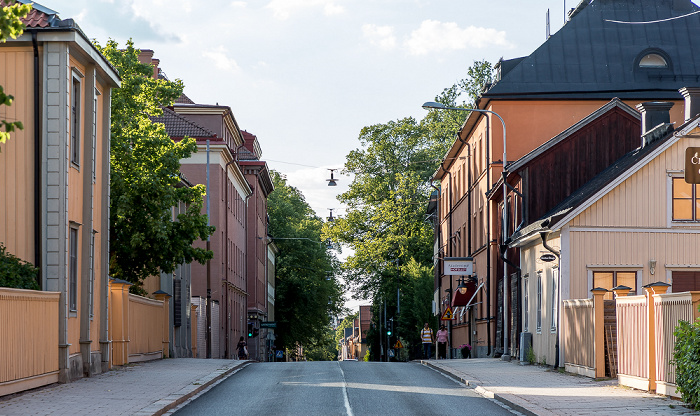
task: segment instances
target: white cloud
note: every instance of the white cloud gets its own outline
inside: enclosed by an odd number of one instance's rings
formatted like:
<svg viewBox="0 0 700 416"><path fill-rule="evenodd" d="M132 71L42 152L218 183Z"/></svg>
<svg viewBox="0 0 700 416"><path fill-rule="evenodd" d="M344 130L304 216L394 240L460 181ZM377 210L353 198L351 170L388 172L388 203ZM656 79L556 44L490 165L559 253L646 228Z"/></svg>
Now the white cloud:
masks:
<svg viewBox="0 0 700 416"><path fill-rule="evenodd" d="M337 3L335 0L272 0L266 7L272 10L274 17L280 20L286 20L294 13L302 9L315 8L322 8L326 16L337 15L345 12L345 8Z"/></svg>
<svg viewBox="0 0 700 416"><path fill-rule="evenodd" d="M370 44L386 50L393 49L396 45L396 38L394 34L394 28L390 26L379 26L372 24L366 24L362 26L362 31L365 38L369 40Z"/></svg>
<svg viewBox="0 0 700 416"><path fill-rule="evenodd" d="M231 71L238 70L239 66L234 59L228 57L228 50L222 46L218 46L218 47L202 52L203 56L212 60L217 68L223 70Z"/></svg>
<svg viewBox="0 0 700 416"><path fill-rule="evenodd" d="M247 6L247 2L243 1L233 1L231 4L232 7L239 8L246 8Z"/></svg>
<svg viewBox="0 0 700 416"><path fill-rule="evenodd" d="M422 22L420 27L412 32L409 39L403 43L411 55L423 55L433 52L447 51L467 49L468 47L477 48L482 48L493 45L509 47L513 46L506 39L506 35L505 31L498 31L494 29L470 26L463 29L453 22L447 22L445 23L434 20L426 20Z"/></svg>

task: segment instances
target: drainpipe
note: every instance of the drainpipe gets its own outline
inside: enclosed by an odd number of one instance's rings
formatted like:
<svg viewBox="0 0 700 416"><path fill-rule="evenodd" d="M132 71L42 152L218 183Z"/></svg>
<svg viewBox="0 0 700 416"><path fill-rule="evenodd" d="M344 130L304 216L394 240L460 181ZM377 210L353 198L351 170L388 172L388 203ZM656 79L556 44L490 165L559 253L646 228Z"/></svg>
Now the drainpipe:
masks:
<svg viewBox="0 0 700 416"><path fill-rule="evenodd" d="M35 251L35 267L38 269L37 282L40 288L44 288L42 276L43 275L42 264L41 223L41 216L42 212L41 207L41 169L42 165L41 161L42 155L41 149L40 114L40 90L39 67L39 59L37 35L37 30L31 30L34 58L33 58L34 104L34 135L35 141L34 170L34 229Z"/></svg>
<svg viewBox="0 0 700 416"><path fill-rule="evenodd" d="M438 278L438 293L440 298L442 292L441 285L442 281L441 266L440 248L441 236L441 230L440 207L440 188L436 187L431 180L430 186L434 188L437 192L438 203L437 204L437 218L436 222L438 247L437 258L438 262L436 271ZM440 302L435 306L440 309Z"/></svg>
<svg viewBox="0 0 700 416"><path fill-rule="evenodd" d="M555 344L555 360L554 367L555 369L559 367L559 365L560 333L560 305L561 301L560 297L561 291L560 292L561 270L561 261L560 252L555 250L547 244L547 237L550 232L540 232L540 236L542 241L543 247L552 253L557 257L558 265L557 292L557 315L556 319L557 323L557 328L556 330L557 334Z"/></svg>

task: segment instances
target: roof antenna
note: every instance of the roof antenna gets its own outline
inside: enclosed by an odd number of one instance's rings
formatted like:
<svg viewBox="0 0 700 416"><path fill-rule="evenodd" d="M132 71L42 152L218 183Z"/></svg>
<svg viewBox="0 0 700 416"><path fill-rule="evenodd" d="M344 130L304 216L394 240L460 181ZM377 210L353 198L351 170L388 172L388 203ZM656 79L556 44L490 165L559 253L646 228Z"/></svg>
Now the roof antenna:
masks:
<svg viewBox="0 0 700 416"><path fill-rule="evenodd" d="M548 9L546 15L546 41L551 36L550 33L550 9Z"/></svg>

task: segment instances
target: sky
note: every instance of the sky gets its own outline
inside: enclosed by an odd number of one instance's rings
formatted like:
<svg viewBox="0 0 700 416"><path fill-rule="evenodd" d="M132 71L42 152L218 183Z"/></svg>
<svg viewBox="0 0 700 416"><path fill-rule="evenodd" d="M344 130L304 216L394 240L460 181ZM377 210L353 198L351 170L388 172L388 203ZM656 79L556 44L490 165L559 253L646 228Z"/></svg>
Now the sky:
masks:
<svg viewBox="0 0 700 416"><path fill-rule="evenodd" d="M73 18L88 37L104 44L110 37L123 45L130 37L138 49L152 49L168 79L182 79L185 85L185 94L197 103L228 105L241 128L257 136L262 149L262 157L271 168L285 174L289 184L298 188L319 216L326 218L332 207L334 216L344 215L343 206L334 198L347 189L351 179L336 172L338 186L328 188L329 168L342 169L347 153L362 146L357 137L363 127L409 117L420 119L427 113L420 106L463 78L475 60L497 61L529 55L546 40L546 12L550 10L551 33L558 31L564 23L564 10L574 7L580 0L185 0L39 0L40 4L56 11L62 19Z"/></svg>

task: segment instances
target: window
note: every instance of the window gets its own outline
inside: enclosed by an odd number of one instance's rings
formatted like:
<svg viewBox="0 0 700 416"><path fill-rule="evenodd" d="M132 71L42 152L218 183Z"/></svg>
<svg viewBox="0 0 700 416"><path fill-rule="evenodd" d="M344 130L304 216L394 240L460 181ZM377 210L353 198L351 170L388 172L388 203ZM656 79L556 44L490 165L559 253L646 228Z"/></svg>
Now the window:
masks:
<svg viewBox="0 0 700 416"><path fill-rule="evenodd" d="M69 307L70 311L77 311L77 288L78 266L78 229L71 227L69 237Z"/></svg>
<svg viewBox="0 0 700 416"><path fill-rule="evenodd" d="M672 286L671 291L675 293L679 292L692 291L700 291L700 271L672 271Z"/></svg>
<svg viewBox="0 0 700 416"><path fill-rule="evenodd" d="M557 322L558 300L558 288L559 268L552 268L552 280L551 303L551 330L554 331L557 329Z"/></svg>
<svg viewBox="0 0 700 416"><path fill-rule="evenodd" d="M526 274L523 279L523 288L524 292L523 297L524 323L524 330L526 333L529 329L529 311L530 313L529 306L529 276Z"/></svg>
<svg viewBox="0 0 700 416"><path fill-rule="evenodd" d="M636 271L629 272L627 271L598 271L593 273L593 288L598 288L598 287L610 290L615 287L620 286L626 286L631 288L630 295L636 295ZM613 292L608 292L604 297L605 300L613 300Z"/></svg>
<svg viewBox="0 0 700 416"><path fill-rule="evenodd" d="M665 58L659 54L655 53L649 53L641 58L639 62L639 68L667 68L668 64Z"/></svg>
<svg viewBox="0 0 700 416"><path fill-rule="evenodd" d="M541 271L537 273L537 294L536 303L537 301L536 310L536 329L538 333L541 332L542 322L542 273Z"/></svg>
<svg viewBox="0 0 700 416"><path fill-rule="evenodd" d="M81 107L80 99L81 89L80 80L74 77L72 80L71 101L71 119L70 123L71 137L70 147L71 163L80 166L80 117Z"/></svg>
<svg viewBox="0 0 700 416"><path fill-rule="evenodd" d="M698 185L686 183L684 178L680 177L672 179L672 217L673 221L700 221L700 197L698 194Z"/></svg>
<svg viewBox="0 0 700 416"><path fill-rule="evenodd" d="M90 273L88 301L89 303L89 315L91 318L94 317L94 291L95 269L94 263L95 251L95 234L98 232L94 229L91 236L91 242L90 251L91 249L90 258Z"/></svg>

